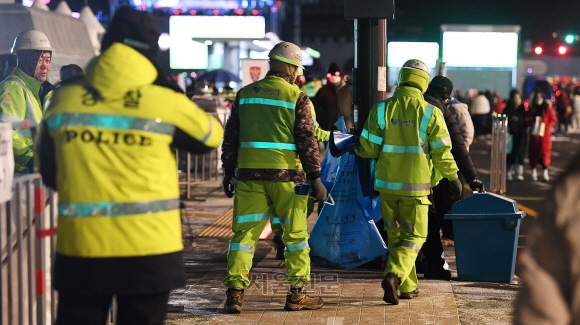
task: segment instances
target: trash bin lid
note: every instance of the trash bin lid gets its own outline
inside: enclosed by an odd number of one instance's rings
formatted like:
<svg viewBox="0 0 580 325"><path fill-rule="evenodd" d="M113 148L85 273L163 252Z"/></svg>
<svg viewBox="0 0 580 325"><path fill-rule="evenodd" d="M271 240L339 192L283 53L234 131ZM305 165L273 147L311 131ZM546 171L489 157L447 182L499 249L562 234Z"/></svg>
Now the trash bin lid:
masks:
<svg viewBox="0 0 580 325"><path fill-rule="evenodd" d="M493 193L486 192L484 193L475 193L474 195L456 202L452 206L450 214L510 214L520 212L516 201Z"/></svg>

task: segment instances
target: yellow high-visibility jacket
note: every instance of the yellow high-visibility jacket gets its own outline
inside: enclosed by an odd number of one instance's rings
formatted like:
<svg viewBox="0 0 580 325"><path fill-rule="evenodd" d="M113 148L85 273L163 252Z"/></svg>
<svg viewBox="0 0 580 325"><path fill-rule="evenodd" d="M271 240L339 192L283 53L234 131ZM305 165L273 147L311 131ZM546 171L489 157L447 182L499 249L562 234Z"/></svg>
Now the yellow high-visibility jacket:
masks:
<svg viewBox="0 0 580 325"><path fill-rule="evenodd" d="M387 193L408 196L425 196L429 194L431 186L435 186L442 177L452 180L457 179L457 167L451 152L451 142L444 118L440 110L429 105L424 99L420 90L412 87L404 86L396 89L393 96L372 106L372 108L361 134L359 146L355 149L357 154L364 158L378 158L375 173L375 189ZM433 173L434 166L438 173Z"/></svg>
<svg viewBox="0 0 580 325"><path fill-rule="evenodd" d="M208 115L184 95L168 88L152 84L157 76L157 70L149 60L132 48L117 42L88 64L85 78L56 89L43 119L37 157L43 179L47 185L57 189L59 196L57 241L57 253L70 257L97 258L150 256L182 251L182 234L179 209L179 194L178 175L173 147L199 153L218 147L223 137L223 130L219 121Z"/></svg>
<svg viewBox="0 0 580 325"><path fill-rule="evenodd" d="M0 83L0 122L18 122L26 120L37 124L41 121L43 111L39 93L42 82L30 76L17 67L5 80ZM15 167L14 173L33 172L26 170L26 166L33 155L33 143L32 134L30 129L15 129L12 132ZM51 96L47 94L47 99Z"/></svg>

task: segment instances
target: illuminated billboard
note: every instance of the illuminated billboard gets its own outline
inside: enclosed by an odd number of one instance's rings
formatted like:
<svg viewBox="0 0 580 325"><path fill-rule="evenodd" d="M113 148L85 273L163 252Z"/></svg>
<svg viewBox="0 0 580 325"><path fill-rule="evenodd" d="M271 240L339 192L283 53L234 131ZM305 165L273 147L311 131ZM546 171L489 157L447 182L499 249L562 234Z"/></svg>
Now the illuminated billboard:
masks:
<svg viewBox="0 0 580 325"><path fill-rule="evenodd" d="M462 30L445 30L443 27L442 42L442 61L447 63L447 67L504 68L517 68L518 38L519 27L485 26L476 26L470 27L468 26Z"/></svg>

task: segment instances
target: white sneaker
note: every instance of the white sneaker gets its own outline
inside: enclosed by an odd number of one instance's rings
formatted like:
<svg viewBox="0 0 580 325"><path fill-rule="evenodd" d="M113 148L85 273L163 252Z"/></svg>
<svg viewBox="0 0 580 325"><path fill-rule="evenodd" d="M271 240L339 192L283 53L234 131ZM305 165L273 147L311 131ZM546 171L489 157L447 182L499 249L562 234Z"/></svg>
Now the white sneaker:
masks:
<svg viewBox="0 0 580 325"><path fill-rule="evenodd" d="M518 167L517 165L516 172L517 176L517 180L522 181L524 180L524 166L520 165Z"/></svg>
<svg viewBox="0 0 580 325"><path fill-rule="evenodd" d="M512 181L513 180L513 176L514 172L510 170L509 172L508 170L506 177L508 181Z"/></svg>
<svg viewBox="0 0 580 325"><path fill-rule="evenodd" d="M542 177L545 182L548 182L549 181L549 177L548 170L546 167L544 170L543 168L543 172Z"/></svg>
<svg viewBox="0 0 580 325"><path fill-rule="evenodd" d="M537 175L537 171L534 167L534 169L532 169L531 177L532 181L537 181L538 179Z"/></svg>

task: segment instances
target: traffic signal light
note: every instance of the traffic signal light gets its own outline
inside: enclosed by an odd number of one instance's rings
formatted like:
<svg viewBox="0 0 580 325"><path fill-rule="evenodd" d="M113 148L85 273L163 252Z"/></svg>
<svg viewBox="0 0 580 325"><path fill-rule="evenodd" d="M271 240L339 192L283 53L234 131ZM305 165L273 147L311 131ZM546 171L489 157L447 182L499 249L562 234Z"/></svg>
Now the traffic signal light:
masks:
<svg viewBox="0 0 580 325"><path fill-rule="evenodd" d="M564 38L564 41L568 44L572 44L576 41L578 36L573 34L566 34Z"/></svg>
<svg viewBox="0 0 580 325"><path fill-rule="evenodd" d="M560 55L564 55L568 52L568 48L566 46L562 45L560 45L557 50Z"/></svg>
<svg viewBox="0 0 580 325"><path fill-rule="evenodd" d="M536 47L535 45L533 52L534 50L534 54L539 55L541 55L543 52L544 51L542 46L538 45Z"/></svg>

